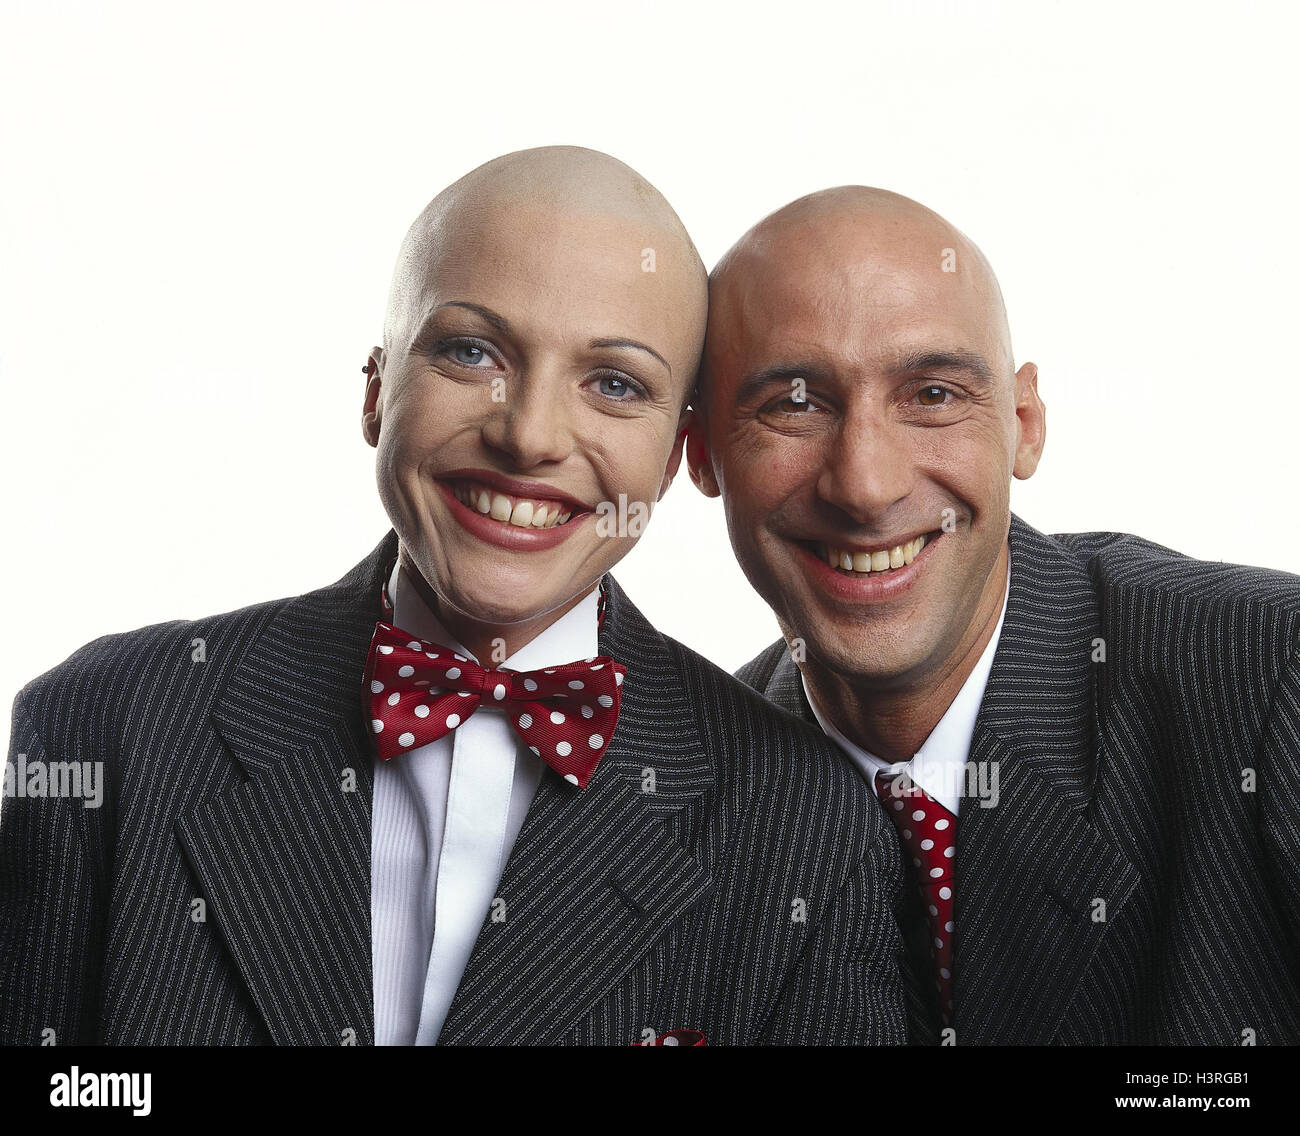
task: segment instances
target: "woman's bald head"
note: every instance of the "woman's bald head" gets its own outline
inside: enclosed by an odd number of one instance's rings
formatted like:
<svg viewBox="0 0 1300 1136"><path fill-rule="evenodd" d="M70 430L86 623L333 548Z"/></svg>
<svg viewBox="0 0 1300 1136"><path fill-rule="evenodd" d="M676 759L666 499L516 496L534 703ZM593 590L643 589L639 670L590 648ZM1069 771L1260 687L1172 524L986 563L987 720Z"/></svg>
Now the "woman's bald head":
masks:
<svg viewBox="0 0 1300 1136"><path fill-rule="evenodd" d="M512 153L481 166L440 193L419 215L403 242L391 290L383 347L372 351L362 415L363 436L376 450L376 483L412 570L428 584L441 620L475 653L507 634L519 646L574 604L636 543L642 522L606 530L605 506L648 510L667 491L680 460L707 316L707 278L698 254L672 208L644 178L609 156L572 146Z"/></svg>
<svg viewBox="0 0 1300 1136"><path fill-rule="evenodd" d="M392 281L385 323L385 350L404 349L426 308L429 287L445 259L459 260L485 230L507 231L525 242L595 240L611 242L611 254L627 258L630 265L680 297L680 316L686 328L702 337L707 303L707 276L699 254L680 219L661 193L635 170L607 154L576 146L551 146L512 152L475 168L438 194L412 223L403 242ZM654 250L647 270L645 250Z"/></svg>

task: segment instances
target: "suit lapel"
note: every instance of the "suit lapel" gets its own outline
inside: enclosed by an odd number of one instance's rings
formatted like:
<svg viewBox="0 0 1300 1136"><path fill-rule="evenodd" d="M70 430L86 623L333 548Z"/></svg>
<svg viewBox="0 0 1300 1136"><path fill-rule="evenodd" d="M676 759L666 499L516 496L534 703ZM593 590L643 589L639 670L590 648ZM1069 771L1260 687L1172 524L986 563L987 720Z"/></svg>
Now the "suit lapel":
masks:
<svg viewBox="0 0 1300 1136"><path fill-rule="evenodd" d="M789 650L783 649L766 687L762 692L769 701L819 728L804 691L800 672Z"/></svg>
<svg viewBox="0 0 1300 1136"><path fill-rule="evenodd" d="M712 783L712 773L695 728L680 669L667 644L607 576L608 601L599 649L628 666L617 732L588 788L579 791L547 769L498 885L498 914L483 926L439 1038L439 1044L547 1044L556 1042L658 942L710 886L710 874L690 839L701 804Z"/></svg>
<svg viewBox="0 0 1300 1136"><path fill-rule="evenodd" d="M1086 571L1057 545L1013 516L1010 533L1012 575L1005 620L977 723L969 761L989 779L997 773L997 803L987 808L968 794L961 807L956 864L954 992L957 1042L1043 1044L1052 1040L1089 963L1139 878L1131 863L1097 834L1087 812L1099 763L1096 704L1097 684L1092 655L1100 621L1095 594Z"/></svg>
<svg viewBox="0 0 1300 1136"><path fill-rule="evenodd" d="M1139 879L1136 869L1096 833L1087 812L1102 751L1097 728L1097 685L1092 654L1100 622L1095 594L1086 571L1056 544L1013 515L1010 530L1012 573L1007 612L968 758L975 768L998 772L998 804L985 809L973 796L963 801L959 827L956 871L954 991L957 1043L1050 1043L1092 958ZM783 651L763 692L772 702L813 722L796 663ZM912 1006L928 1016L928 999L916 997ZM920 967L930 985L929 959Z"/></svg>
<svg viewBox="0 0 1300 1136"><path fill-rule="evenodd" d="M369 556L333 586L290 600L278 611L232 675L212 711L213 723L249 779L228 795L202 804L178 820L176 829L215 926L277 1044L372 1044L374 1019L371 959L370 865L372 754L364 726L361 679L377 613L381 573L398 546L391 530Z"/></svg>
<svg viewBox="0 0 1300 1136"><path fill-rule="evenodd" d="M895 912L907 950L903 973L911 1043L925 1045L937 1042L938 1003L934 991L934 974L929 952L929 935L915 872L903 853L901 844L895 840L904 882ZM789 651L783 649L763 692L769 701L820 729L806 695L799 670ZM889 831L894 832L891 821Z"/></svg>

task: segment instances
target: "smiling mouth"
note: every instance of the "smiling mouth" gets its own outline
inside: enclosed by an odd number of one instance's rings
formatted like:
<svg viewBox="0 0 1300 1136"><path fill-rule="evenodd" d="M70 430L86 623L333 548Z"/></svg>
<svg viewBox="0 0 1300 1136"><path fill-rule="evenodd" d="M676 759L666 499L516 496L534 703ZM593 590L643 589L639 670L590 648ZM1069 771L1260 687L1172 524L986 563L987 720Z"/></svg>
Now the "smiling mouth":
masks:
<svg viewBox="0 0 1300 1136"><path fill-rule="evenodd" d="M848 549L819 542L801 542L820 559L841 574L851 577L859 577L884 575L911 564L925 546L939 537L940 532L936 530L895 546L870 550Z"/></svg>
<svg viewBox="0 0 1300 1136"><path fill-rule="evenodd" d="M576 511L570 503L544 499L513 496L474 481L458 479L450 483L454 496L467 507L498 522L521 528L550 529L569 522ZM578 517L584 514L578 510Z"/></svg>

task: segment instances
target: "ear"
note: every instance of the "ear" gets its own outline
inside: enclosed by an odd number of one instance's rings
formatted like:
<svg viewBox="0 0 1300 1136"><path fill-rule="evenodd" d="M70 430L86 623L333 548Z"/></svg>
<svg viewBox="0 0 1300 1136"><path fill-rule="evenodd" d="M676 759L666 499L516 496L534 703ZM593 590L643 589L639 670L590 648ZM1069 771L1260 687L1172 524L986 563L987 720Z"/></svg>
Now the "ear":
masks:
<svg viewBox="0 0 1300 1136"><path fill-rule="evenodd" d="M686 441L686 453L689 473L694 484L707 497L719 497L720 491L709 451L707 436L707 425L701 412L695 411L688 427Z"/></svg>
<svg viewBox="0 0 1300 1136"><path fill-rule="evenodd" d="M386 361L386 352L381 348L376 346L371 348L363 373L366 375L366 382L362 422L363 436L370 447L377 447L379 439L382 410L381 392L383 371Z"/></svg>
<svg viewBox="0 0 1300 1136"><path fill-rule="evenodd" d="M680 413L676 439L667 461L664 474L656 501L662 500L678 471L683 454L683 450L689 428L694 416L694 412L689 406Z"/></svg>
<svg viewBox="0 0 1300 1136"><path fill-rule="evenodd" d="M1015 375L1016 397L1017 438L1013 474L1017 479L1028 479L1036 471L1045 442L1046 426L1046 410L1037 390L1037 367L1033 362L1026 362Z"/></svg>

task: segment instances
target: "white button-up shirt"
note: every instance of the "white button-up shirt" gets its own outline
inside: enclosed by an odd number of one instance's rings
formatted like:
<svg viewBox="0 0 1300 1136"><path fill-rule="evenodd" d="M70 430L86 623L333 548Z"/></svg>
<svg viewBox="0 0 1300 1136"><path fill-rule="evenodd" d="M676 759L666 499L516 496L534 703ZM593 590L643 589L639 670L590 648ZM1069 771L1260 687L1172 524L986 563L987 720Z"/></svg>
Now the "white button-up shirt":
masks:
<svg viewBox="0 0 1300 1136"><path fill-rule="evenodd" d="M485 704L445 737L375 765L372 822L372 938L376 1044L432 1044L436 1041L545 767L520 740L501 710ZM501 664L516 670L533 670L597 656L598 588L562 617ZM472 658L469 652L446 631L397 563L389 582L393 626Z"/></svg>
<svg viewBox="0 0 1300 1136"><path fill-rule="evenodd" d="M846 753L873 784L876 772L882 768L894 773L906 770L914 783L956 816L969 779L966 768L977 719L1003 625L1010 585L1009 564L1001 611L993 633L975 666L941 719L909 762L891 763L867 751L850 740L836 728L818 706L803 679L805 695L820 727Z"/></svg>

